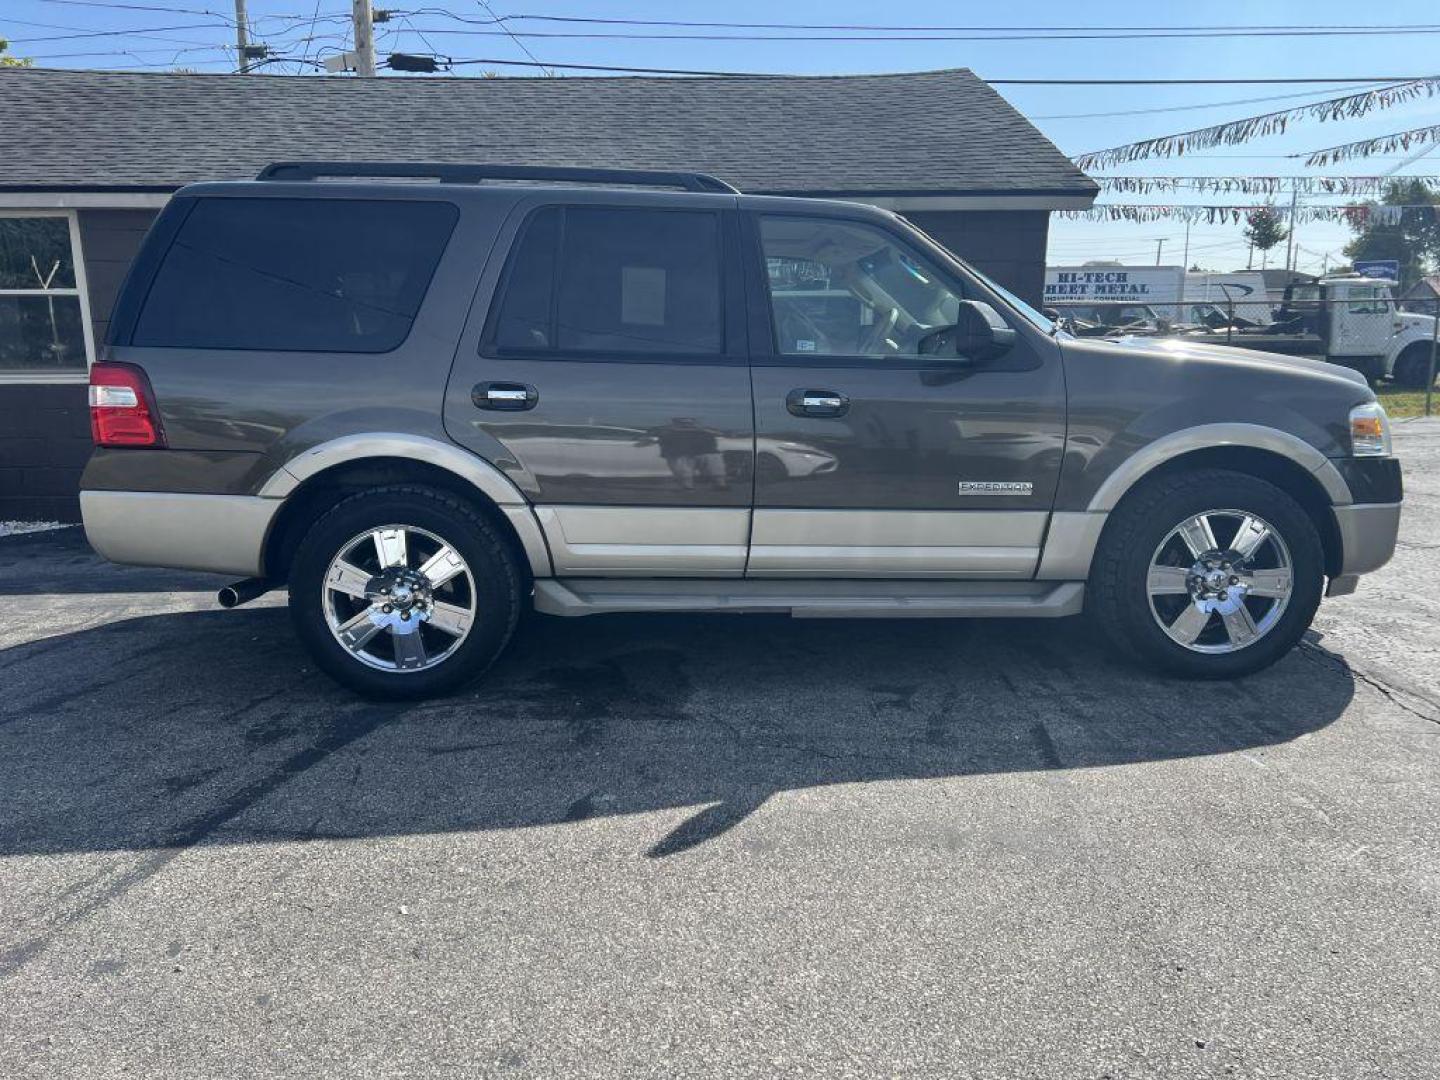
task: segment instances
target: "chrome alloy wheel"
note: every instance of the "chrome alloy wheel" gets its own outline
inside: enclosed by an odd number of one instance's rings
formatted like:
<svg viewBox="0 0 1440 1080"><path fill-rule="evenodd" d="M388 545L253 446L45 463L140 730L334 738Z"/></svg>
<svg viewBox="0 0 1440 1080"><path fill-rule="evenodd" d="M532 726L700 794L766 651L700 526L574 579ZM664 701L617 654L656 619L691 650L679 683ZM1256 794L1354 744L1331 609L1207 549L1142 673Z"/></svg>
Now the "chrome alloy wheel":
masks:
<svg viewBox="0 0 1440 1080"><path fill-rule="evenodd" d="M1290 553L1279 531L1258 516L1244 511L1223 509L1203 512L1180 523L1166 535L1152 556L1146 586L1152 615L1171 640L1195 653L1220 654L1235 652L1258 641L1278 623L1289 602L1294 582Z"/></svg>
<svg viewBox="0 0 1440 1080"><path fill-rule="evenodd" d="M411 672L428 670L443 662L465 641L475 623L477 595L473 573L455 548L436 534L413 526L390 525L360 533L343 545L327 569L322 587L322 610L332 635L351 655L364 664L384 671Z"/></svg>

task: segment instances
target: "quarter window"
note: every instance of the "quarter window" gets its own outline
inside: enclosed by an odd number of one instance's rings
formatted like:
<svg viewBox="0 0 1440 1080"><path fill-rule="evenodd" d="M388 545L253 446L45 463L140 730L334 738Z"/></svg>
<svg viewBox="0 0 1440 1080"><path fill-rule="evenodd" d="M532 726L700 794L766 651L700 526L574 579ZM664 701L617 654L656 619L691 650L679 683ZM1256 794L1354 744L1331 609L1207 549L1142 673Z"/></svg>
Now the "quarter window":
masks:
<svg viewBox="0 0 1440 1080"><path fill-rule="evenodd" d="M679 355L716 355L723 350L719 217L713 213L588 207L551 207L532 215L511 257L502 293L495 309L489 338L502 350L538 350L579 357L642 354Z"/></svg>
<svg viewBox="0 0 1440 1080"><path fill-rule="evenodd" d="M0 216L0 375L36 376L86 372L88 359L82 301L70 216Z"/></svg>
<svg viewBox="0 0 1440 1080"><path fill-rule="evenodd" d="M286 351L387 352L405 341L459 214L454 204L442 202L374 200L208 198L200 200L184 221L155 278L136 325L132 344L143 346Z"/></svg>
<svg viewBox="0 0 1440 1080"><path fill-rule="evenodd" d="M783 355L813 355L879 357L917 357L919 341L929 332L956 323L960 298L932 266L879 229L856 222L806 217L764 217L759 224L768 277L777 350Z"/></svg>

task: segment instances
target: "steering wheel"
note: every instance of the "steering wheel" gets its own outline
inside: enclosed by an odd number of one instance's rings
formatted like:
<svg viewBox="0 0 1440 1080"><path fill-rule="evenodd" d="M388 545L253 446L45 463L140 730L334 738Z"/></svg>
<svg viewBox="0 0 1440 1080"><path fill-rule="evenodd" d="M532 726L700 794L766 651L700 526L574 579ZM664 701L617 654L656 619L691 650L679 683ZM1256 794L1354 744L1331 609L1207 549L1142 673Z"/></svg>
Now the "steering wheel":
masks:
<svg viewBox="0 0 1440 1080"><path fill-rule="evenodd" d="M890 308L887 317L876 320L860 349L861 355L889 354L897 351L896 346L886 344L898 322L899 314L898 308Z"/></svg>

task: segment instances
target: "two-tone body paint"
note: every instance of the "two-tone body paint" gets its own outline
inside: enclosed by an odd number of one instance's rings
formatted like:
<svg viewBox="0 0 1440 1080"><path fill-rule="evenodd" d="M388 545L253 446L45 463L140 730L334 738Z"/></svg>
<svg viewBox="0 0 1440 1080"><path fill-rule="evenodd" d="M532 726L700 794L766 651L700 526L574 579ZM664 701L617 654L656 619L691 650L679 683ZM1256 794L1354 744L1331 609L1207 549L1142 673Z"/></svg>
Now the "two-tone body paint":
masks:
<svg viewBox="0 0 1440 1080"><path fill-rule="evenodd" d="M376 432L459 446L510 484L542 524L558 574L684 575L903 576L1082 577L1111 496L1189 433L1221 422L1274 433L1275 451L1296 458L1344 459L1348 408L1371 397L1369 390L1328 365L1179 345L1087 342L1050 338L1010 310L1020 340L1011 359L984 368L859 358L800 363L772 355L765 304L755 288L764 266L750 258L742 323L721 357L701 363L658 360L517 359L482 355L478 343L511 240L527 209L545 201L651 206L687 201L737 216L767 212L834 215L888 229L947 269L967 295L1007 308L959 263L886 212L847 204L717 195L482 187L267 183L202 185L176 197L444 198L461 207L460 218L408 340L390 354L224 352L110 346L109 358L141 365L154 385L170 449L97 451L81 485L87 491L194 493L282 502L286 464ZM713 433L725 473L691 485L658 451L657 432L681 418ZM541 396L535 409L514 414L477 411L471 387L486 380L534 385ZM785 395L798 388L839 391L851 400L842 419L795 418L785 410ZM961 492L960 483L1030 483L1028 494L1009 489ZM1350 502L1343 479L1332 501ZM791 455L778 469L766 457Z"/></svg>

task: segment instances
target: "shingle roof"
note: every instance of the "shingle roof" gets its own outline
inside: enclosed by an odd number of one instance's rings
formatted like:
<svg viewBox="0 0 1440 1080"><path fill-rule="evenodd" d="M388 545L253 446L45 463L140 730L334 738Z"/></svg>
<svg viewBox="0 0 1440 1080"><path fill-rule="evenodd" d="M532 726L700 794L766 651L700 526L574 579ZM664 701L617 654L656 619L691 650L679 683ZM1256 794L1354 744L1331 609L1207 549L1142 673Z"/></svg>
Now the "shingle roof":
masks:
<svg viewBox="0 0 1440 1080"><path fill-rule="evenodd" d="M985 82L964 69L897 75L709 78L378 78L153 74L0 68L0 106L5 144L0 156L0 189L170 189L193 180L251 178L263 165L279 159L417 160L685 169L711 172L746 192L819 194L1024 195L1094 196L1097 187Z"/></svg>

